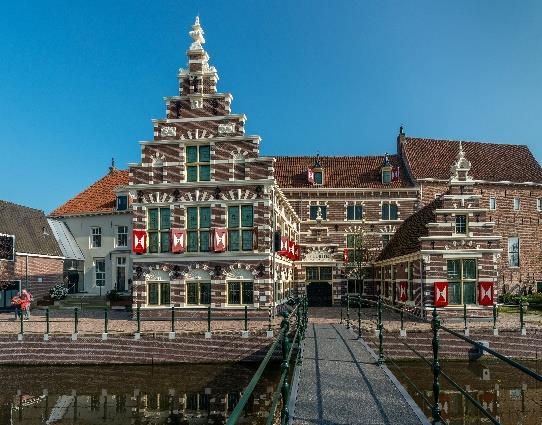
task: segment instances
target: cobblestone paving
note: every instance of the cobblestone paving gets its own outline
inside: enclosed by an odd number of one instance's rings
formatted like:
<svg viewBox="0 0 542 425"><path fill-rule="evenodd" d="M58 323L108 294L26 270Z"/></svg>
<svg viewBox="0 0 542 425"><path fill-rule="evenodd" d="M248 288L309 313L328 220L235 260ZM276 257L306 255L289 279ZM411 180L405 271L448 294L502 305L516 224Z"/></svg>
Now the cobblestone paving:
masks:
<svg viewBox="0 0 542 425"><path fill-rule="evenodd" d="M78 333L97 334L104 332L105 328L104 312L99 310L84 310L79 312ZM135 333L137 329L137 321L132 319L132 314L124 311L110 310L108 314L108 333ZM49 334L70 334L74 332L74 313L70 310L51 310ZM179 333L183 332L200 333L207 331L207 320L194 320L190 313L184 313L180 311L176 311L175 331ZM45 310L36 309L31 312L31 318L23 323L24 333L42 334L46 332ZM244 329L243 312L237 314L240 320L228 321L213 319L211 325L212 333L224 333L239 332ZM141 320L141 333L166 333L171 331L171 318L164 318L157 320L150 320L145 318ZM14 313L0 313L0 334L20 334L20 321L14 319ZM263 333L268 327L268 320L250 320L249 314L248 329L253 333ZM273 319L272 328L276 330L280 325L280 317Z"/></svg>
<svg viewBox="0 0 542 425"><path fill-rule="evenodd" d="M423 420L423 414L419 412L422 419L415 414L413 409L407 402L405 396L385 373L383 369L376 364L374 359L361 342L356 340L353 334L337 323L320 323L314 320L308 326L305 342L303 363L301 367L299 387L293 418L293 424L334 424L412 424L429 423Z"/></svg>

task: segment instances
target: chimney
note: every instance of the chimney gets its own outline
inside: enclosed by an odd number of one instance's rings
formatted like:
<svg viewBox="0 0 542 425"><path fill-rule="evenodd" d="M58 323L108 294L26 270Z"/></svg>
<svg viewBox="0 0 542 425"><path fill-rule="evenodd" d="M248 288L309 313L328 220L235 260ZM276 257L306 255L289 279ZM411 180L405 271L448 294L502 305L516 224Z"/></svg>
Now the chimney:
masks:
<svg viewBox="0 0 542 425"><path fill-rule="evenodd" d="M111 174L116 171L117 171L115 164L115 160L113 157L111 160L111 166L109 168L109 173Z"/></svg>

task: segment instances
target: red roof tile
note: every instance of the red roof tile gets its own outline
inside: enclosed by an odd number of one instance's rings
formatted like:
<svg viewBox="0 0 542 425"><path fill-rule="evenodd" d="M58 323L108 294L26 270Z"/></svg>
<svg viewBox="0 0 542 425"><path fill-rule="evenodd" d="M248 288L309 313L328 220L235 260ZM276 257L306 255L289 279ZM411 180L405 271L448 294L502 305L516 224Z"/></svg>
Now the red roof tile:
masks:
<svg viewBox="0 0 542 425"><path fill-rule="evenodd" d="M80 193L52 212L50 216L59 216L113 212L116 208L116 194L114 190L117 186L128 185L129 179L129 174L127 170L115 170L109 173Z"/></svg>
<svg viewBox="0 0 542 425"><path fill-rule="evenodd" d="M529 182L542 183L542 169L526 145L516 145L461 141L467 159L472 163L470 174L473 179L496 182L502 181L519 182ZM450 178L450 168L455 161L459 148L459 141L405 137L403 144L405 155L404 161L409 163L414 179L427 178L442 179L446 180Z"/></svg>
<svg viewBox="0 0 542 425"><path fill-rule="evenodd" d="M389 155L390 163L394 166L400 166L400 180L389 184L383 184L381 180L381 168L384 161L384 156L325 156L319 158L324 171L324 188L396 188L412 186L397 155ZM279 186L283 188L296 187L315 187L307 181L307 169L313 167L316 158L311 156L278 156L275 165L275 177Z"/></svg>

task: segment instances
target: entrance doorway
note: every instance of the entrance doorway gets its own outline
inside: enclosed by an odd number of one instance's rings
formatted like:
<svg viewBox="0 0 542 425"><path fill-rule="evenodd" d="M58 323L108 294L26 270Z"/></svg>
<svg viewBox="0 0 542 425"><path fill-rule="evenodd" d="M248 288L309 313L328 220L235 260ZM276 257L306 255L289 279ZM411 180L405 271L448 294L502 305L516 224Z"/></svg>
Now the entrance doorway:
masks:
<svg viewBox="0 0 542 425"><path fill-rule="evenodd" d="M307 285L307 291L308 305L314 307L325 307L332 306L332 285L327 282L312 282Z"/></svg>

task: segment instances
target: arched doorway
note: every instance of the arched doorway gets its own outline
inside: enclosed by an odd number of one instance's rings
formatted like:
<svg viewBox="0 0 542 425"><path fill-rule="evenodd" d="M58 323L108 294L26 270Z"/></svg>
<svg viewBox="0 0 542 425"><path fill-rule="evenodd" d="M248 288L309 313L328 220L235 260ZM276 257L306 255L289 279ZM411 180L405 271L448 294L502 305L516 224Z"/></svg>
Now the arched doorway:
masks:
<svg viewBox="0 0 542 425"><path fill-rule="evenodd" d="M314 307L325 307L332 306L332 287L331 283L325 282L312 282L307 284L307 293L308 305Z"/></svg>

